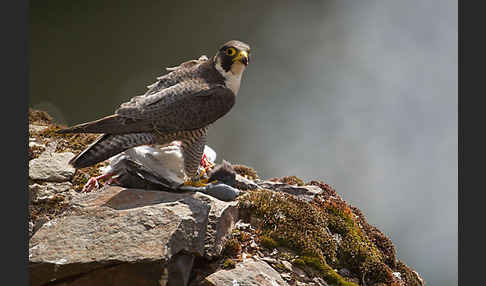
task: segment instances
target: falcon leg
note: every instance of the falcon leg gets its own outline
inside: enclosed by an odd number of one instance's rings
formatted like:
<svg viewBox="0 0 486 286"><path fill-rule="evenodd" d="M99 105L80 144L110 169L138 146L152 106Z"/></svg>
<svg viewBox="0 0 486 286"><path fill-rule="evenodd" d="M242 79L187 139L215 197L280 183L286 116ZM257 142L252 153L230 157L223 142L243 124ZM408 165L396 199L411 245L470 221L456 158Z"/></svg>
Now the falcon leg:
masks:
<svg viewBox="0 0 486 286"><path fill-rule="evenodd" d="M204 130L204 134L201 136L191 140L183 140L181 145L183 152L184 164L184 168L186 175L186 179L184 185L189 186L187 185L199 187L204 186L208 183L206 179L201 179L200 175L198 175L198 170L203 156L204 148L206 141L206 133Z"/></svg>

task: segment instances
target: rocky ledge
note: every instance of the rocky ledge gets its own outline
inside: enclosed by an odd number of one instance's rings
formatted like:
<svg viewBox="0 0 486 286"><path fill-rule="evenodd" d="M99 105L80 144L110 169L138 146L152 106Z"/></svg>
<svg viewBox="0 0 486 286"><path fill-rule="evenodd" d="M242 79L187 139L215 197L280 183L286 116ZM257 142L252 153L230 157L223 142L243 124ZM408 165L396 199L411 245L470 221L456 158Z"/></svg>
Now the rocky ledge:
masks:
<svg viewBox="0 0 486 286"><path fill-rule="evenodd" d="M90 193L78 192L90 177L100 175L100 169L105 163L76 171L66 163L94 139L96 135L59 135L54 132L61 127L53 122L49 115L41 111L29 110L29 264L31 285L425 285L419 274L397 259L392 241L379 230L368 223L360 210L346 203L332 187L319 180L305 182L294 176L262 180L252 168L239 164L232 165L237 174L236 188L241 192L235 201L222 201L203 192L171 192L159 190L132 189L108 185Z"/></svg>

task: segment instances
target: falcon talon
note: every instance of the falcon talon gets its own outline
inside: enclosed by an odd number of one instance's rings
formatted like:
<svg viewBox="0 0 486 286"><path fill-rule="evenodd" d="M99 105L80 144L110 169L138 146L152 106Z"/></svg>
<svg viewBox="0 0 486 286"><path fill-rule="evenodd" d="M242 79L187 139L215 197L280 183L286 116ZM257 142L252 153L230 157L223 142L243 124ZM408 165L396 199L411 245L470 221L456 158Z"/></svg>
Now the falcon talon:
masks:
<svg viewBox="0 0 486 286"><path fill-rule="evenodd" d="M88 181L83 187L81 191L82 193L91 192L93 188L94 188L98 189L99 187L98 179L95 177L93 177L88 180Z"/></svg>
<svg viewBox="0 0 486 286"><path fill-rule="evenodd" d="M91 177L85 185L84 185L82 190L80 191L83 192L91 192L94 188L99 189L99 180L104 179L109 179L108 182L103 185L104 186L109 183L117 180L112 176L115 175L111 173L107 173L96 177Z"/></svg>
<svg viewBox="0 0 486 286"><path fill-rule="evenodd" d="M250 61L250 46L240 41L233 40L227 42L221 46L213 57L202 56L195 60L191 60L169 69L167 74L158 77L156 82L147 86L148 90L145 94L131 98L130 101L121 104L114 114L97 120L76 125L56 132L61 134L70 133L96 133L101 134L96 141L68 162L77 169L88 167L108 159L129 149L142 145L165 145L175 141L180 141L184 163L184 173L189 177L196 177L204 151L209 126L225 115L233 108L238 94L243 73ZM204 169L213 167L207 162L202 161Z"/></svg>
<svg viewBox="0 0 486 286"><path fill-rule="evenodd" d="M184 182L184 186L202 187L204 187L208 185L208 179L200 179L196 181L189 179Z"/></svg>

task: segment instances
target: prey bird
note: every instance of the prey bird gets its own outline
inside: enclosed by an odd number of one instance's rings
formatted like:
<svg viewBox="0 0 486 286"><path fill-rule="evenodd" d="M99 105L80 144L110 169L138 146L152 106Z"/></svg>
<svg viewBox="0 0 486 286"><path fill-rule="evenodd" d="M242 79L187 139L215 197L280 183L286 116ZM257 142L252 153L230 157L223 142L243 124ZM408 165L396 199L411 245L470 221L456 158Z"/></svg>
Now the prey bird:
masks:
<svg viewBox="0 0 486 286"><path fill-rule="evenodd" d="M214 57L210 58L203 56L196 60L191 60L172 68L167 68L168 73L157 78L156 82L148 86L148 90L145 94L133 97L130 101L121 104L114 114L103 118L57 131L60 133L102 133L99 138L71 160L70 164L76 168L84 168L105 160L132 147L155 144L164 145L177 140L181 142L183 156L185 177L183 184L197 186L205 183L200 178L198 171L206 142L208 126L229 112L233 106L239 90L242 75L249 62L250 46L240 41L232 40L222 45Z"/></svg>

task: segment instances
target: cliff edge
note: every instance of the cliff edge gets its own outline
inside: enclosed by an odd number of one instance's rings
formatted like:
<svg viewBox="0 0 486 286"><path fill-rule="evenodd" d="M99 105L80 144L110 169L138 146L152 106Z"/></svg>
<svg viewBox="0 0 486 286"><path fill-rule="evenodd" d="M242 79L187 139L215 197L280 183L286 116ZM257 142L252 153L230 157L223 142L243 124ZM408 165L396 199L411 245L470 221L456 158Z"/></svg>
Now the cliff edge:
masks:
<svg viewBox="0 0 486 286"><path fill-rule="evenodd" d="M29 110L29 266L30 285L264 285L425 285L419 274L397 259L393 242L377 228L369 224L359 209L346 203L332 187L319 180L305 182L295 176L267 179L261 179L253 168L239 164L232 164L237 176L235 187L241 192L234 201L222 201L204 192L173 192L165 190L146 190L107 185L88 193L79 192L90 177L101 175L100 168L107 164L100 163L92 167L76 170L66 163L98 136L87 134L58 134L54 132L60 128L45 111Z"/></svg>

